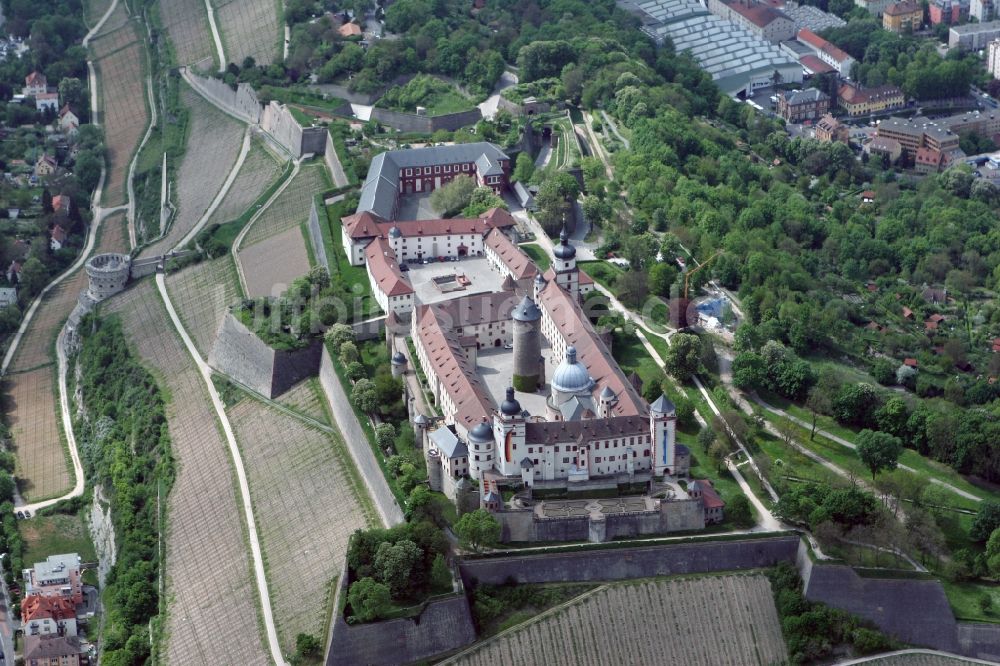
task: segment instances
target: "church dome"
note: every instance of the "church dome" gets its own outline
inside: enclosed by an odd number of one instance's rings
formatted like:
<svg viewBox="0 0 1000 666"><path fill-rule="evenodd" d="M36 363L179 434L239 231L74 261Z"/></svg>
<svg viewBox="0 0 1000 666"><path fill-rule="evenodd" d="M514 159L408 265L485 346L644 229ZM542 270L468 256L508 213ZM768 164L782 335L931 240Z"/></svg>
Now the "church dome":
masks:
<svg viewBox="0 0 1000 666"><path fill-rule="evenodd" d="M556 369L551 382L552 388L563 393L577 393L591 390L594 383L587 370L583 365L577 362L575 347L571 346L567 348L565 358Z"/></svg>
<svg viewBox="0 0 1000 666"><path fill-rule="evenodd" d="M575 258L576 254L576 250L574 246L569 243L569 235L564 226L560 234L560 245L554 247L553 254L557 259L568 260Z"/></svg>
<svg viewBox="0 0 1000 666"><path fill-rule="evenodd" d="M482 421L472 429L469 432L468 437L471 442L482 443L488 443L493 441L493 434L489 425L484 421Z"/></svg>
<svg viewBox="0 0 1000 666"><path fill-rule="evenodd" d="M508 387L506 390L506 398L502 403L500 407L501 413L507 416L517 416L521 414L522 409L518 401L516 400L513 387Z"/></svg>

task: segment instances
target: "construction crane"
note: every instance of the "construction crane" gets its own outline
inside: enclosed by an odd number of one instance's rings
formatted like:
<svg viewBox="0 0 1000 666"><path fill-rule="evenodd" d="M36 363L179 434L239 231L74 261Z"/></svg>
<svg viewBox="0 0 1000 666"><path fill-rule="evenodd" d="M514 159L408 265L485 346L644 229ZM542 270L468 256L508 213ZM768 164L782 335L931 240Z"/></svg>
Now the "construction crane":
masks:
<svg viewBox="0 0 1000 666"><path fill-rule="evenodd" d="M702 270L722 253L722 250L717 250L710 258L698 265L695 269L686 271L684 278L684 285L683 298L685 302L689 299L689 277Z"/></svg>

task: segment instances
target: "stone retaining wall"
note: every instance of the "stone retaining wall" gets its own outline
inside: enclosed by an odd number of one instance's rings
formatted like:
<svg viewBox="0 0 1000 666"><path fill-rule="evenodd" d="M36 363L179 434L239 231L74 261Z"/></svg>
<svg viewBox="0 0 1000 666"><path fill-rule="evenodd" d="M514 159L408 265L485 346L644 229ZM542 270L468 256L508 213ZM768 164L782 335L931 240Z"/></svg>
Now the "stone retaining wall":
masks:
<svg viewBox="0 0 1000 666"><path fill-rule="evenodd" d="M477 108L472 110L437 116L425 116L379 108L372 108L371 119L404 132L432 133L438 130L453 131L466 126L475 124L482 119L482 112Z"/></svg>
<svg viewBox="0 0 1000 666"><path fill-rule="evenodd" d="M318 265L329 270L330 264L326 252L320 227L321 224L315 198L314 197L310 210L307 226L311 246Z"/></svg>

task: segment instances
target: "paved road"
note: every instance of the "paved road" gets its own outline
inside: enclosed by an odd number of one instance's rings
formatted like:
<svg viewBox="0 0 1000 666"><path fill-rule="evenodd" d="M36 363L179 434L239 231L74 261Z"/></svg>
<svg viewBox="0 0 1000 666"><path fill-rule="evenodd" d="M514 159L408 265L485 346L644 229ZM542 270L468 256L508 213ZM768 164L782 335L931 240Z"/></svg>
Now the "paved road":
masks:
<svg viewBox="0 0 1000 666"><path fill-rule="evenodd" d="M980 664L990 666L996 666L996 662L983 660L947 652L927 649L907 649L871 655L860 658L843 661L838 662L840 666L850 666L882 660L888 657L896 656L923 655L930 655L953 659L959 664Z"/></svg>
<svg viewBox="0 0 1000 666"><path fill-rule="evenodd" d="M214 10L211 4L210 0L205 0L205 6L210 27L216 48L219 65L219 70L220 74L226 70L227 63L225 57L223 46L220 34L217 27Z"/></svg>
<svg viewBox="0 0 1000 666"><path fill-rule="evenodd" d="M277 664L282 666L286 665L279 643L268 589L263 560L250 494L246 473L241 454L221 399L212 381L212 370L201 357L175 310L166 287L164 273L158 272L156 276L157 288L175 329L180 336L189 354L201 374L227 441L237 476L238 484L253 562L253 567L267 640L272 659Z"/></svg>
<svg viewBox="0 0 1000 666"><path fill-rule="evenodd" d="M621 135L614 121L603 109L601 112L604 121L615 135L622 143L626 149L630 149L630 142L625 137Z"/></svg>
<svg viewBox="0 0 1000 666"><path fill-rule="evenodd" d="M478 105L484 118L491 120L494 118L497 112L501 92L505 89L515 85L519 82L516 74L505 70L502 73L500 78L491 95L483 102Z"/></svg>

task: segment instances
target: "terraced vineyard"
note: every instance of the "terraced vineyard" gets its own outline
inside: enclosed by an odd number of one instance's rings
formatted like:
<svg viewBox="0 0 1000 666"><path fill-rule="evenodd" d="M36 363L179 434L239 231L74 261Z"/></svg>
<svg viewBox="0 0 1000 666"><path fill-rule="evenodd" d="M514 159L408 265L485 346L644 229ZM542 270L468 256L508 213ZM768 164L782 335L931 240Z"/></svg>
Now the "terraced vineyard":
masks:
<svg viewBox="0 0 1000 666"><path fill-rule="evenodd" d="M250 150L229 191L209 220L208 224L222 224L234 220L243 214L254 202L282 173L282 166L276 157L265 148L261 140L254 138Z"/></svg>
<svg viewBox="0 0 1000 666"><path fill-rule="evenodd" d="M167 410L172 453L177 462L177 476L167 502L165 587L169 605L161 654L170 664L236 664L251 666L270 664L270 659L261 639L257 596L227 446L219 431L216 416L202 379L173 328L152 280L147 280L109 301L106 311L121 312L125 334L135 342L136 351L158 379L170 400Z"/></svg>
<svg viewBox="0 0 1000 666"><path fill-rule="evenodd" d="M610 664L683 664L687 666L755 666L787 663L788 657L769 582L763 575L731 575L680 580L657 580L606 586L532 620L446 662L488 666L499 664L605 665Z"/></svg>
<svg viewBox="0 0 1000 666"><path fill-rule="evenodd" d="M960 658L941 655L916 653L914 654L896 655L877 659L873 659L865 663L871 666L971 666L977 662L973 662Z"/></svg>
<svg viewBox="0 0 1000 666"><path fill-rule="evenodd" d="M175 57L178 65L189 65L203 69L212 69L215 62L215 49L204 0L164 0L159 3L160 17L174 47Z"/></svg>
<svg viewBox="0 0 1000 666"><path fill-rule="evenodd" d="M179 175L174 187L175 197L178 209L169 229L162 239L152 244L143 251L143 256L154 256L169 251L193 228L208 209L227 178L236 161L241 149L244 126L212 105L186 85L181 86L181 99L190 112L190 124L186 151L177 171Z"/></svg>
<svg viewBox="0 0 1000 666"><path fill-rule="evenodd" d="M227 254L216 259L199 263L167 276L167 288L178 314L201 355L206 358L214 342L216 332L229 306L239 299L239 285L231 255Z"/></svg>
<svg viewBox="0 0 1000 666"><path fill-rule="evenodd" d="M275 0L211 0L213 6L216 10L217 25L222 35L226 58L230 62L241 64L246 57L251 57L259 64L270 64L280 57L280 48L283 42L283 27L281 23L280 3Z"/></svg>
<svg viewBox="0 0 1000 666"><path fill-rule="evenodd" d="M281 644L286 653L294 651L295 637L299 632L322 636L330 610L332 584L341 572L349 536L356 529L376 523L365 513L361 482L348 475L353 471L343 442L331 440L331 436L248 397L229 410L229 416L242 452L268 573L269 587Z"/></svg>
<svg viewBox="0 0 1000 666"><path fill-rule="evenodd" d="M5 410L12 430L17 464L16 473L24 499L35 501L57 496L71 488L69 463L57 418L59 413L55 382L55 360L54 343L63 324L75 307L79 294L87 285L85 272L81 269L54 288L42 301L24 333L9 367L9 373L4 383ZM124 250L127 244L123 213L117 213L102 221L95 253Z"/></svg>
<svg viewBox="0 0 1000 666"><path fill-rule="evenodd" d="M313 378L305 380L296 385L277 398L278 402L300 413L324 423L329 423L325 405L325 399L319 392L318 379Z"/></svg>
<svg viewBox="0 0 1000 666"><path fill-rule="evenodd" d="M311 206L313 196L331 187L325 166L320 161L303 166L286 188L255 221L241 243L244 248L294 227L307 220Z"/></svg>
<svg viewBox="0 0 1000 666"><path fill-rule="evenodd" d="M243 269L248 297L277 296L285 292L295 279L307 274L310 268L309 258L306 246L306 241L299 226L293 226L285 231L250 246L244 245L238 256Z"/></svg>
<svg viewBox="0 0 1000 666"><path fill-rule="evenodd" d="M88 28L92 27L96 24L111 5L112 0L89 0L85 5L85 17Z"/></svg>
<svg viewBox="0 0 1000 666"><path fill-rule="evenodd" d="M126 199L126 180L129 163L144 133L149 120L144 71L146 60L145 47L136 22L128 20L124 2L120 2L99 36L91 42L95 71L99 79L100 119L105 135L108 171L102 196L102 205L109 207L123 204Z"/></svg>

